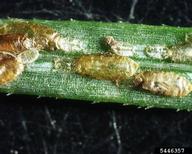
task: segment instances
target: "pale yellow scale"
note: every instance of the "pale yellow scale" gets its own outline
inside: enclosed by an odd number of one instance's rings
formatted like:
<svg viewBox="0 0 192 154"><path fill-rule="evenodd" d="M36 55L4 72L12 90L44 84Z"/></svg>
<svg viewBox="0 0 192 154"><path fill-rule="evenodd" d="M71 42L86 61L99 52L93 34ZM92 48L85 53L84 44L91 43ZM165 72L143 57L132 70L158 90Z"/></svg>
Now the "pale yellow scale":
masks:
<svg viewBox="0 0 192 154"><path fill-rule="evenodd" d="M129 58L128 57L120 56L112 54L97 54L95 55L85 55L81 56L74 61L73 66L73 71L83 76L88 76L96 79L105 80L109 80L114 81L117 83L123 80L127 80L136 73L137 70L139 66L136 62Z"/></svg>

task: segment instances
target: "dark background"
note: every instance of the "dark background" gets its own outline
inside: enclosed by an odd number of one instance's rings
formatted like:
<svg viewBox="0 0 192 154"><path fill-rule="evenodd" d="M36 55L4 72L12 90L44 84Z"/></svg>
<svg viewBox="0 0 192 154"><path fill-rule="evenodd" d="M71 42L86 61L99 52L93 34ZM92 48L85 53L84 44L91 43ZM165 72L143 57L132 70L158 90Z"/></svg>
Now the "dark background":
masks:
<svg viewBox="0 0 192 154"><path fill-rule="evenodd" d="M116 105L90 104L92 103L72 100L59 100L47 98L39 98L31 96L15 95L7 96L1 93L0 98L0 154L93 154L149 154L153 153L155 148L163 146L180 147L192 147L192 113L184 111L176 112L175 110L155 109L146 110L137 108L132 106L127 107ZM177 26L192 26L192 1L188 0L108 0L21 0L0 0L0 18L14 17L21 18L64 19L64 20L72 18L81 20L112 21L122 21L136 23L159 25L163 24Z"/></svg>

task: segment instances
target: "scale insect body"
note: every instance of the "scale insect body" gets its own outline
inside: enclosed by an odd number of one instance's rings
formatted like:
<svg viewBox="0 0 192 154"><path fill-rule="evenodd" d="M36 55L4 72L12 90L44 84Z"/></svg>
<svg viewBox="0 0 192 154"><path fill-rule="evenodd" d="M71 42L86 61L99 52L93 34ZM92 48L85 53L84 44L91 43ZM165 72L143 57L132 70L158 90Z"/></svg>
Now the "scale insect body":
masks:
<svg viewBox="0 0 192 154"><path fill-rule="evenodd" d="M192 62L192 44L190 43L185 43L183 44L179 44L169 47L162 46L158 46L146 47L145 52L146 55L152 58L163 60L169 59L170 60L173 62L178 63Z"/></svg>
<svg viewBox="0 0 192 154"><path fill-rule="evenodd" d="M37 49L33 48L29 50L26 50L17 55L17 58L24 64L28 64L32 63L38 59L39 55L39 51Z"/></svg>
<svg viewBox="0 0 192 154"><path fill-rule="evenodd" d="M124 45L123 42L120 42L116 40L111 36L107 36L103 38L103 42L108 51L117 55L122 56L133 56L135 54L135 50L133 46L126 44L128 45Z"/></svg>
<svg viewBox="0 0 192 154"><path fill-rule="evenodd" d="M4 53L0 53L0 85L6 84L13 80L17 78L17 76L21 74L23 71L24 70L24 66L22 62L14 56L13 56L10 54Z"/></svg>
<svg viewBox="0 0 192 154"><path fill-rule="evenodd" d="M2 84L6 84L14 79L23 72L24 68L24 64L28 64L33 62L38 59L39 55L39 50L45 49L49 49L50 50L55 49L56 45L55 38L58 42L60 37L55 31L50 28L46 26L32 23L28 22L13 22L8 24L1 26L0 29L0 81L0 85Z"/></svg>
<svg viewBox="0 0 192 154"><path fill-rule="evenodd" d="M15 79L16 77L22 73L24 68L24 64L28 64L34 62L39 56L39 52L36 48L32 48L34 47L33 43L34 43L32 39L27 38L25 35L19 34L7 34L3 35L0 35L0 64L1 68L0 81L0 85L3 84L5 84Z"/></svg>
<svg viewBox="0 0 192 154"><path fill-rule="evenodd" d="M145 54L150 57L153 58L164 60L164 59L168 59L172 61L172 62L179 63L192 63L192 33L187 33L185 36L185 41L181 43L176 44L171 46L167 46L161 45L163 46L158 45L154 46L149 46L145 48Z"/></svg>
<svg viewBox="0 0 192 154"><path fill-rule="evenodd" d="M7 52L9 52L13 54L17 54L23 52L25 50L36 47L34 46L35 44L33 39L29 38L25 35L21 34L6 34L4 35L0 35L0 51Z"/></svg>
<svg viewBox="0 0 192 154"><path fill-rule="evenodd" d="M164 45L154 45L152 46L148 46L144 48L144 54L148 57L154 58L157 59L161 59L161 60L165 59L165 56L168 50L167 51L168 48Z"/></svg>
<svg viewBox="0 0 192 154"><path fill-rule="evenodd" d="M63 38L60 34L50 27L46 26L47 25L38 24L31 22L17 21L13 21L11 22L6 24L0 27L0 34L3 35L10 34L8 35L17 34L23 35L25 36L32 41L33 48L36 48L40 50L53 50L60 49L66 52L82 50L82 49L84 46L84 44L79 40L75 39L71 39L64 37Z"/></svg>
<svg viewBox="0 0 192 154"><path fill-rule="evenodd" d="M149 91L155 94L160 94L166 96L185 96L189 94L192 90L192 85L189 80L188 80L184 77L172 72L165 72L159 71L161 72L155 71L147 71L137 74L134 78L134 83L136 86L140 86L144 89Z"/></svg>
<svg viewBox="0 0 192 154"><path fill-rule="evenodd" d="M46 26L35 24L31 24L31 25L24 22L22 23L16 23L5 26L5 34L2 32L0 36L1 40L1 44L0 45L3 46L7 45L8 48L6 50L10 49L10 46L12 46L12 50L10 51L14 50L21 51L27 48L27 49L32 48L36 48L40 50L49 49L47 50L52 50L56 49L56 42L53 41L57 38L57 41L59 36L56 32L55 32ZM25 32L22 30L26 29Z"/></svg>
<svg viewBox="0 0 192 154"><path fill-rule="evenodd" d="M106 55L99 54L97 55L85 55L81 56L74 61L73 66L73 71L77 73L84 76L88 76L93 78L98 79L110 80L114 81L118 84L119 81L126 80L135 74L139 66L136 62L127 57L120 56L116 55L110 55L112 54Z"/></svg>
<svg viewBox="0 0 192 154"><path fill-rule="evenodd" d="M20 20L12 20L12 21L5 24L0 27L0 63L2 66L0 77L0 85L11 81L15 79L18 74L21 74L21 70L20 73L14 73L18 66L19 71L22 65L31 63L38 59L40 50L55 50L59 49L65 51L63 52L79 51L83 49L85 45L80 40L76 39L71 39L67 37L63 37L57 32L53 29L52 28L45 25L37 24L32 22L28 22ZM7 56L3 56L6 54L12 56L7 59ZM11 67L13 63L14 64L13 68L9 67L11 64Z"/></svg>
<svg viewBox="0 0 192 154"><path fill-rule="evenodd" d="M187 62L191 63L192 61L192 44L190 43L184 43L184 44L172 46L172 47L168 49L164 56L166 58L172 59L171 60L171 61L180 63Z"/></svg>

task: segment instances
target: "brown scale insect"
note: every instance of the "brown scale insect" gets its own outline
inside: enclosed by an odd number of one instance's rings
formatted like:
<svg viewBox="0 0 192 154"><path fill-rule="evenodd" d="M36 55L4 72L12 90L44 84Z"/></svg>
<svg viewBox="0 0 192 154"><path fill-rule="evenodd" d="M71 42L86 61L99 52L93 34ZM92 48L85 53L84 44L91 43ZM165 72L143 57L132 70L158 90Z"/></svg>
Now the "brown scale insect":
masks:
<svg viewBox="0 0 192 154"><path fill-rule="evenodd" d="M134 52L134 47L130 45L126 44L128 45L123 45L123 43L116 40L111 36L107 36L103 38L103 42L109 52L111 52L117 55L122 56L133 56L135 51Z"/></svg>
<svg viewBox="0 0 192 154"><path fill-rule="evenodd" d="M27 38L27 36L26 35L18 34L6 34L4 35L0 35L0 51L7 52L9 52L13 54L19 53L24 51L25 50L29 49L34 47L34 44L32 39Z"/></svg>
<svg viewBox="0 0 192 154"><path fill-rule="evenodd" d="M22 73L24 69L24 66L22 62L14 56L10 54L4 53L0 53L0 85L6 84L15 79L16 79L16 77Z"/></svg>
<svg viewBox="0 0 192 154"><path fill-rule="evenodd" d="M26 60L24 61L23 62L24 59L22 55L26 55L25 52L28 52L28 48L32 47L32 43L30 39L28 39L25 35L19 34L7 34L3 35L0 35L0 85L3 84L7 84L7 83L12 81L12 80L16 79L16 77L22 73L24 69L24 64ZM33 53L33 55L37 55L37 54L34 49L30 48ZM33 56L30 61L32 62L36 60L37 58Z"/></svg>
<svg viewBox="0 0 192 154"><path fill-rule="evenodd" d="M5 24L0 27L0 33L3 34L12 34L19 33L23 34L27 33L31 36L34 36L35 34L35 33L39 35L47 35L51 34L55 32L53 29L48 27L48 26L40 24L37 24L33 22L20 20L11 20L11 21Z"/></svg>
<svg viewBox="0 0 192 154"><path fill-rule="evenodd" d="M31 42L32 47L37 49L42 50L46 49L49 50L62 49L63 45L62 43L64 43L63 39L56 31L49 27L45 25L38 24L31 22L17 21L13 21L0 27L0 33L3 37L4 39L7 37L2 35L7 35L11 37L14 37L13 41L15 41L17 35L18 37L18 39L22 37L26 39ZM24 42L22 42L21 41L21 45L25 45L27 44L22 44Z"/></svg>
<svg viewBox="0 0 192 154"><path fill-rule="evenodd" d="M165 72L159 71L161 72L155 71L147 71L137 74L134 78L134 82L135 86L140 86L144 89L149 91L155 94L160 94L166 96L185 96L189 94L192 90L192 85L189 80L188 80L184 77L172 72Z"/></svg>
<svg viewBox="0 0 192 154"><path fill-rule="evenodd" d="M46 26L29 22L13 21L0 27L0 63L1 67L0 76L0 85L5 84L15 79L22 72L24 67L23 64L31 63L33 62L38 58L39 54L38 50L42 50L46 49L49 50L62 49L64 41L62 39L59 34L52 29Z"/></svg>
<svg viewBox="0 0 192 154"><path fill-rule="evenodd" d="M111 36L107 36L103 38L104 43L106 47L107 47L109 51L115 53L120 50L120 48L118 44L119 44L118 41L117 41Z"/></svg>
<svg viewBox="0 0 192 154"><path fill-rule="evenodd" d="M110 55L112 54L106 55L99 54L95 55L85 55L81 56L74 61L73 66L73 71L77 73L84 76L88 76L97 79L111 80L116 82L118 84L119 81L126 80L135 74L139 66L136 62L127 57L120 56L116 55Z"/></svg>

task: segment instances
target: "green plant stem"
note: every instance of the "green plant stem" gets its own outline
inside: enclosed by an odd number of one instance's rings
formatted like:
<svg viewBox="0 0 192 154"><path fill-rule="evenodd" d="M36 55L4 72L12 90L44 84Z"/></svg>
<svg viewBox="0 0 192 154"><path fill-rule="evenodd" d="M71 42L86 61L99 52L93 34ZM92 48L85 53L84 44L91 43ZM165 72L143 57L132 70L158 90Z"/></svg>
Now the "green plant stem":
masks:
<svg viewBox="0 0 192 154"><path fill-rule="evenodd" d="M54 28L65 37L81 40L85 45L84 50L77 52L66 53L62 51L41 51L39 59L33 63L27 66L21 76L10 84L4 86L0 86L0 92L19 94L26 94L47 97L66 98L68 99L87 100L100 103L108 102L109 103L120 103L124 105L136 105L141 107L172 108L182 110L192 110L192 96L191 94L185 97L178 98L176 97L166 97L152 94L148 92L134 88L127 83L126 84L122 84L118 87L113 82L102 80L97 80L81 76L74 73L54 68L54 61L56 58L73 59L73 58L83 54L92 54L104 52L100 42L102 37L107 36L114 36L116 40L135 45L153 45L157 44L162 45L172 45L184 41L185 34L192 31L192 28L179 28L164 26L155 26L139 25L124 23L111 23L93 22L71 21L51 21L34 19L33 21L37 23L45 24ZM186 75L192 81L192 64L180 64L157 60L152 60L151 58L137 55L138 56L132 58L139 63L141 67L141 70L152 70L150 69L158 70L162 69L163 70L174 71ZM7 20L0 20L1 25L9 21Z"/></svg>

